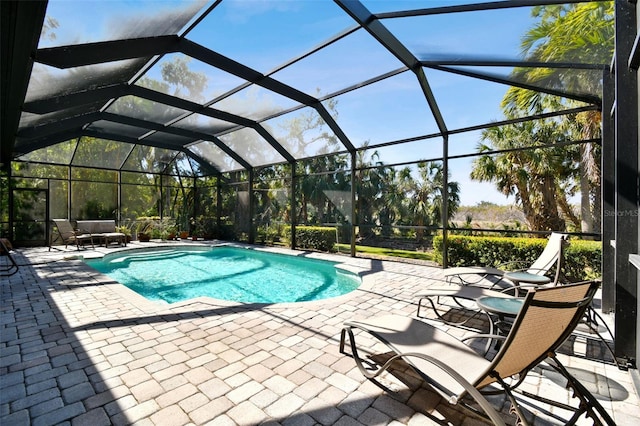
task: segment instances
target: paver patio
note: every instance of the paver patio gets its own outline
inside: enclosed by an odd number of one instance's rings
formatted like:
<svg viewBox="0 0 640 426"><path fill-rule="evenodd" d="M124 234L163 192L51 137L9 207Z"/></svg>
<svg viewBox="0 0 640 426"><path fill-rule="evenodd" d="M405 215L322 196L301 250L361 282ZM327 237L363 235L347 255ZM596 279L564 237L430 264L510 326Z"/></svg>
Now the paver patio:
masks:
<svg viewBox="0 0 640 426"><path fill-rule="evenodd" d="M417 303L414 295L428 286L443 284L441 269L425 265L347 257L318 253L304 253L310 257L338 260L363 276L363 286L350 294L325 301L290 304L239 304L203 298L171 305L150 302L84 264L80 259L66 259L77 255L94 256L117 249L75 250L37 248L15 251L14 255L21 266L18 274L2 279L2 322L0 348L0 424L5 425L227 425L372 425L485 424L433 394L410 370L385 375L379 383L393 391L389 392L361 376L352 358L337 351L342 323L353 316L369 316L389 312L416 315ZM577 337L559 358L589 387L620 425L640 424L640 407L631 372L594 358L601 356L596 343ZM558 378L545 368L538 368L529 375L524 385L530 391L557 400L571 401L570 395ZM563 424L568 414L543 405L522 400L535 425ZM515 424L503 397L492 397L493 405L501 409L508 424ZM132 243L128 248L153 245ZM578 424L592 424L585 418Z"/></svg>

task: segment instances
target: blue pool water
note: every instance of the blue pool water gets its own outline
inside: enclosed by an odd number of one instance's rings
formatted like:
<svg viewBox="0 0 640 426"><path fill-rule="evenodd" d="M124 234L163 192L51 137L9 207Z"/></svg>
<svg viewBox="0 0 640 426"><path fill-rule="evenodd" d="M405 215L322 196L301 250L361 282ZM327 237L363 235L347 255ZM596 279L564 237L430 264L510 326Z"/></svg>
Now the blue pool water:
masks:
<svg viewBox="0 0 640 426"><path fill-rule="evenodd" d="M84 262L147 298L172 303L203 296L232 301L251 303L276 303L320 300L345 294L354 290L361 284L358 275L334 268L334 263L291 256L261 252L249 249L229 247L199 248L191 247L169 248L124 251L107 255L102 259L89 259Z"/></svg>

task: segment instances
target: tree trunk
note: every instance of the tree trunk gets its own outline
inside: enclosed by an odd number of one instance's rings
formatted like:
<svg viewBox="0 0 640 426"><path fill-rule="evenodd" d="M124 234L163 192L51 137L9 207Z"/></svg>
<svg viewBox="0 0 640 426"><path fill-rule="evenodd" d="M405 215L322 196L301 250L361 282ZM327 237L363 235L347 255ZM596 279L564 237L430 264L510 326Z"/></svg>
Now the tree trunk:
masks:
<svg viewBox="0 0 640 426"><path fill-rule="evenodd" d="M534 187L534 192L529 192L526 184L517 185L524 213L531 230L540 231L564 231L566 227L563 219L560 217L556 197L555 180L551 177L547 176L541 178L540 182L529 182L529 186ZM534 197L539 197L539 199L534 199Z"/></svg>
<svg viewBox="0 0 640 426"><path fill-rule="evenodd" d="M590 194L590 184L586 168L584 164L585 155L585 147L581 145L580 150L581 158L579 170L580 176L580 189L581 193L580 200L581 231L587 233L593 232L593 218L591 209Z"/></svg>
<svg viewBox="0 0 640 426"><path fill-rule="evenodd" d="M558 188L558 202L561 210L567 219L577 228L581 225L580 219L576 216L568 202L566 198L566 195L562 192L561 188Z"/></svg>
<svg viewBox="0 0 640 426"><path fill-rule="evenodd" d="M563 231L566 229L566 225L564 221L560 216L558 207L557 196L557 187L554 176L544 176L542 184L542 188L543 206L542 210L544 218L543 226L539 230L559 231Z"/></svg>

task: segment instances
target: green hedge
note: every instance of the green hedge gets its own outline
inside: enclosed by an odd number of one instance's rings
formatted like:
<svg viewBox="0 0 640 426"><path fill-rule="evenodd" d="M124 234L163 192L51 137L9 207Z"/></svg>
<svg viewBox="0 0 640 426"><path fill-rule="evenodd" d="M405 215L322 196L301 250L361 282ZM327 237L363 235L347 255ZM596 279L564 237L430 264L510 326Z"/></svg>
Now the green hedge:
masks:
<svg viewBox="0 0 640 426"><path fill-rule="evenodd" d="M565 253L565 260L564 273L571 281L577 281L589 279L600 278L602 274L602 242L598 241L592 241L576 240L571 242Z"/></svg>
<svg viewBox="0 0 640 426"><path fill-rule="evenodd" d="M334 251L336 242L336 229L332 227L296 226L296 248L315 250L328 252L329 251Z"/></svg>
<svg viewBox="0 0 640 426"><path fill-rule="evenodd" d="M540 255L546 245L547 240L539 238L475 237L474 236L449 236L448 243L449 266L465 266L472 265L495 266L516 262L522 267L532 264ZM561 275L568 281L578 281L600 277L601 273L601 265L602 243L597 241L570 240L570 244L565 250L565 264ZM433 241L435 259L442 265L442 236L435 236Z"/></svg>

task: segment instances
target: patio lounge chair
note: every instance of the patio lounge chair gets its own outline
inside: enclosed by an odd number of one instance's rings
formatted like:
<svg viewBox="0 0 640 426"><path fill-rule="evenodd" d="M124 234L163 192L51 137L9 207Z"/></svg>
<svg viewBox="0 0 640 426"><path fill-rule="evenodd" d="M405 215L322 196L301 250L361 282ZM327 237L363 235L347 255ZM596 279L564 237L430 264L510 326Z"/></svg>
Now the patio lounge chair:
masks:
<svg viewBox="0 0 640 426"><path fill-rule="evenodd" d="M4 238L0 238L0 257L7 257L6 266L3 261L3 263L0 267L0 276L7 277L12 275L18 272L19 267L15 260L11 254L12 246L9 240Z"/></svg>
<svg viewBox="0 0 640 426"><path fill-rule="evenodd" d="M432 286L416 295L419 299L417 316L421 318L421 312L424 302L428 302L439 320L451 325L462 326L472 320L475 316L469 316L460 321L453 321L440 313L438 306L441 298L450 298L458 307L469 310L474 310L481 315L482 311L461 301L474 301L481 297L509 297L518 296L525 287L540 287L541 285L528 283L512 282L502 279L508 272L501 269L490 267L459 267L446 269L444 273L445 280L450 285L438 286ZM545 280L543 286L553 286L558 285L564 259L564 248L568 243L566 234L552 233L542 253L538 258L525 272L536 277L546 274L555 264L555 278ZM480 286L488 276L498 277L497 281L487 286ZM499 285L507 281L507 285Z"/></svg>
<svg viewBox="0 0 640 426"><path fill-rule="evenodd" d="M56 226L58 234L55 240L54 238L49 247L49 251L51 249L51 245L59 238L65 244L65 248L69 245L75 245L78 249L87 242L91 243L92 248L94 248L94 242L93 240L94 236L90 233L74 229L70 222L65 219L52 219Z"/></svg>
<svg viewBox="0 0 640 426"><path fill-rule="evenodd" d="M395 360L402 359L409 365L446 400L453 404L458 404L488 418L496 424L505 424L503 420L487 402L483 394L505 393L520 424L529 424L515 396L516 388L522 382L529 371L544 361L567 380L567 386L579 400L577 407L537 397L545 403L571 410L575 414L564 424L573 425L584 413L597 424L615 425L609 415L597 400L556 358L555 351L568 337L581 319L590 303L598 286L598 282L585 282L570 285L530 290L527 294L512 327L507 336L487 336L493 339L502 339L502 345L492 360L485 359L460 340L420 320L400 315L392 315L345 322L340 341L340 352L344 353L345 340L348 334L351 351L358 367L365 377L373 379L388 369ZM394 355L376 370L368 370L359 354L354 329L370 334L388 347ZM477 401L484 413L479 412L462 399L468 395ZM518 391L529 397L534 396L524 391Z"/></svg>
<svg viewBox="0 0 640 426"><path fill-rule="evenodd" d="M421 313L427 302L439 321L458 327L462 327L473 320L478 315L486 314L493 327L493 323L490 313L484 311L474 303L480 298L486 297L517 298L517 295L512 295L512 289L522 290L522 286L504 288L499 291L477 286L434 286L417 294L418 299L417 318L428 318ZM590 303L581 322L581 329L588 334L592 334L598 337L614 360L616 359L613 349L601 333L600 328L613 338L613 333L601 316ZM472 315L460 316L458 321L454 320L441 310L445 309L458 308L472 312ZM528 288L538 288L546 286L529 285ZM442 303L442 299L450 299L452 303ZM561 283L552 283L557 286L566 285Z"/></svg>
<svg viewBox="0 0 640 426"><path fill-rule="evenodd" d="M528 267L518 270L537 276L545 276L555 264L555 277L550 281L557 282L560 276L562 267L564 246L568 243L568 235L559 233L552 233L549 238L545 248L536 261ZM497 278L499 283L509 271L499 268L494 267L472 266L465 267L457 267L445 269L444 276L446 281L451 284L456 283L462 285L477 285L483 282L485 278L490 277ZM513 266L514 262L509 264Z"/></svg>

